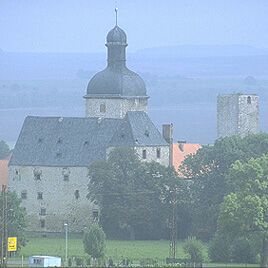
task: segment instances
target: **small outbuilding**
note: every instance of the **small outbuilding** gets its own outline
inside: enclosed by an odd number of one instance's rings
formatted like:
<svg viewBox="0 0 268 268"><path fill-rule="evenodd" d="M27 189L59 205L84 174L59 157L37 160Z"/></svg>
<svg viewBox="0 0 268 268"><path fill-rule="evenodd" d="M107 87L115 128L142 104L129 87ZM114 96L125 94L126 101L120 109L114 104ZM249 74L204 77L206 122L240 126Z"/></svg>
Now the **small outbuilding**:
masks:
<svg viewBox="0 0 268 268"><path fill-rule="evenodd" d="M32 256L30 257L29 258L29 267L61 267L61 259L60 257L48 256Z"/></svg>

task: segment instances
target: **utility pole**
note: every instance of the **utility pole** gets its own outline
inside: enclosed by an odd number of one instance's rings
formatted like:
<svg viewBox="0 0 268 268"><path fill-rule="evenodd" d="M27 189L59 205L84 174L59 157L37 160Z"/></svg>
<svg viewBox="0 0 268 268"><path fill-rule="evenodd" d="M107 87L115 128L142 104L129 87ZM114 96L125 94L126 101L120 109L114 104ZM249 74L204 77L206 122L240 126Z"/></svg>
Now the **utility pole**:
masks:
<svg viewBox="0 0 268 268"><path fill-rule="evenodd" d="M6 189L7 189L6 185L2 185L1 194L2 192L2 199L1 218L1 267L7 267L7 196Z"/></svg>
<svg viewBox="0 0 268 268"><path fill-rule="evenodd" d="M64 223L65 231L65 266L68 267L68 223Z"/></svg>
<svg viewBox="0 0 268 268"><path fill-rule="evenodd" d="M172 212L170 226L170 245L169 258L172 259L172 262L175 262L176 257L177 245L177 217L176 213L177 201L177 190L176 188L171 190L171 200Z"/></svg>

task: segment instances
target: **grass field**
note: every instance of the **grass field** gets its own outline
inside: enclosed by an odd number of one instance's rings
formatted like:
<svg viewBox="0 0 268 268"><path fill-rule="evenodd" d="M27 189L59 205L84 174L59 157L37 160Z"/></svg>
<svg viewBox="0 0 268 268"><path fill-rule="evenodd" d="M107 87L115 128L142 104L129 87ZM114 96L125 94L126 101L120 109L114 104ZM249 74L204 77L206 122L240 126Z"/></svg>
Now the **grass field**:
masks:
<svg viewBox="0 0 268 268"><path fill-rule="evenodd" d="M169 253L169 241L164 240L156 241L130 241L108 240L106 244L106 256L115 259L128 258L132 260L137 260L146 258L150 258L162 260L165 260ZM29 241L25 247L21 249L20 255L27 257L33 255L55 255L59 256L64 257L65 251L65 238L29 238ZM78 238L69 238L68 241L68 256L78 256L85 257L87 256L84 252L83 244L82 239ZM182 249L182 244L180 241L177 248L178 256L180 258L184 258L185 256Z"/></svg>
<svg viewBox="0 0 268 268"><path fill-rule="evenodd" d="M129 241L111 240L107 240L106 245L106 257L111 257L116 262L118 262L124 258L127 258L137 264L142 260L147 259L147 258L157 260L157 264L164 264L166 258L169 254L169 241L165 240L153 241ZM16 256L16 260L22 256L26 259L28 257L32 255L45 255L60 256L64 260L65 252L65 239L61 237L48 238L38 237L31 237L25 247L20 251L19 256ZM81 238L76 238L72 237L68 239L68 257L89 257L84 252L83 243ZM258 267L258 265L236 264L224 264L208 263L207 249L205 249L206 261L203 267L208 267L206 268L215 267ZM177 244L177 258L182 259L186 257L183 251L183 242L179 241Z"/></svg>

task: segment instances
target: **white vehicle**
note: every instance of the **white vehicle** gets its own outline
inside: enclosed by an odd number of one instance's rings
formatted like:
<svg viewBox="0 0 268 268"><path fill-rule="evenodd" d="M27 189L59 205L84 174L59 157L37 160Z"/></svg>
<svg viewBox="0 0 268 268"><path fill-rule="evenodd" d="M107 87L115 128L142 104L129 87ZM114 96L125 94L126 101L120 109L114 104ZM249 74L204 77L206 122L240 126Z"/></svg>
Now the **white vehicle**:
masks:
<svg viewBox="0 0 268 268"><path fill-rule="evenodd" d="M60 257L48 256L32 256L30 257L29 258L29 267L61 267L61 259Z"/></svg>

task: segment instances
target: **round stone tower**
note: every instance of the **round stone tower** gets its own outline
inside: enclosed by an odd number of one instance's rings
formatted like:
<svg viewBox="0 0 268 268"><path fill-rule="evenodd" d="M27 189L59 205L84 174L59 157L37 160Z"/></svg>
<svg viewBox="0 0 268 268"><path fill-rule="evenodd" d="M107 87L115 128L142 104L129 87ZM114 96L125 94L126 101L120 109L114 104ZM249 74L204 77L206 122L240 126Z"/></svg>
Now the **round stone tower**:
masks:
<svg viewBox="0 0 268 268"><path fill-rule="evenodd" d="M121 28L116 25L107 35L106 40L106 45L108 52L107 67L102 71L96 74L90 81L87 88L87 93L84 97L86 100L86 117L111 118L123 118L128 111L147 111L147 103L148 97L146 94L146 87L142 78L136 73L130 70L126 66L126 57L127 37L125 32Z"/></svg>

